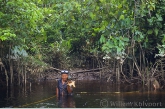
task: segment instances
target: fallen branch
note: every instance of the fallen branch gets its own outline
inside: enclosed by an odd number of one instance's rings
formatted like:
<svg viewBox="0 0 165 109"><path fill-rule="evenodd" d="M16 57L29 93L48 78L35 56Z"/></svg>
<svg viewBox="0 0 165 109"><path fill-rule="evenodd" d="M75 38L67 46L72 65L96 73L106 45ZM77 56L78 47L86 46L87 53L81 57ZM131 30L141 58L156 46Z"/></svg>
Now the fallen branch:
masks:
<svg viewBox="0 0 165 109"><path fill-rule="evenodd" d="M48 68L51 69L58 71L60 71L62 70L52 67Z"/></svg>
<svg viewBox="0 0 165 109"><path fill-rule="evenodd" d="M103 67L103 68L92 69L88 70L84 70L72 72L69 73L80 73L89 72L101 70L107 67Z"/></svg>
<svg viewBox="0 0 165 109"><path fill-rule="evenodd" d="M74 73L80 73L89 72L101 70L107 68L105 67L101 68L99 68L87 70L75 71L73 71L69 72L73 74ZM51 67L48 69L52 69L60 72L61 70L57 68Z"/></svg>

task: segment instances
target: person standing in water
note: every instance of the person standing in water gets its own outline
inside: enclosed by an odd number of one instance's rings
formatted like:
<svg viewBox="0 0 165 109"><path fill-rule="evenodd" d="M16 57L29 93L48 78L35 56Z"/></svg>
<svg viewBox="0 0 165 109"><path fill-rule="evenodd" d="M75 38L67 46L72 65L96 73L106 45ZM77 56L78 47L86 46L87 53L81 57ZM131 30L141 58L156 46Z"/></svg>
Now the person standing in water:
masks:
<svg viewBox="0 0 165 109"><path fill-rule="evenodd" d="M70 95L72 95L73 90L74 89L67 84L71 84L68 82L68 76L69 72L66 70L62 70L61 73L61 79L58 80L56 90L56 96L57 98L61 96Z"/></svg>

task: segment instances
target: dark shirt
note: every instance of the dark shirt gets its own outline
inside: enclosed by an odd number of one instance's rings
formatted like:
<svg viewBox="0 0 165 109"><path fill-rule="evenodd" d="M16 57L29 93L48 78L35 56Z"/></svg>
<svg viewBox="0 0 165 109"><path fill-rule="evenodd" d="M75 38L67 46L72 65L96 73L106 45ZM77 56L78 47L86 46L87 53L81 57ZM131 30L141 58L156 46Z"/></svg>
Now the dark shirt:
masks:
<svg viewBox="0 0 165 109"><path fill-rule="evenodd" d="M62 95L63 92L63 95L68 95L67 87L67 83L65 82L66 83L62 84L62 79L58 80L57 86L58 90L59 93L57 94Z"/></svg>

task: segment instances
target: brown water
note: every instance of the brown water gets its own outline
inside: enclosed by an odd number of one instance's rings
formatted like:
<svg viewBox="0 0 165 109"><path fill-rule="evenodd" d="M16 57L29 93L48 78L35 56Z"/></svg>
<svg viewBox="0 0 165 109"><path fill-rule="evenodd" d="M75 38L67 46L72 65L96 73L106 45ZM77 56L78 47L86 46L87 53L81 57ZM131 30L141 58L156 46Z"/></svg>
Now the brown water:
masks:
<svg viewBox="0 0 165 109"><path fill-rule="evenodd" d="M140 86L142 85L137 85L115 84L111 84L106 82L94 81L76 81L76 87L74 90L74 94L73 96L65 97L58 99L57 99L55 95L55 91L56 81L43 81L39 83L32 83L31 86L28 83L24 88L16 86L12 87L9 87L7 91L5 88L1 88L0 91L0 107L15 107L44 108L66 107L72 107L83 108L87 107L90 108L97 107L95 108L106 107L165 107L165 92L164 90L154 91L146 91Z"/></svg>

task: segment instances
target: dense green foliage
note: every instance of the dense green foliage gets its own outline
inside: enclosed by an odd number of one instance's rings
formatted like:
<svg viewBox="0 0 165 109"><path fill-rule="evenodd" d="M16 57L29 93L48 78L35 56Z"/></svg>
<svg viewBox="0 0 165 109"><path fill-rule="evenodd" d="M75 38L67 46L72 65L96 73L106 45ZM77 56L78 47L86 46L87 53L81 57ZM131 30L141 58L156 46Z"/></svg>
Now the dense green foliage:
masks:
<svg viewBox="0 0 165 109"><path fill-rule="evenodd" d="M164 29L165 21L165 0L0 0L0 57L5 64L7 69L9 69L12 60L17 60L17 67L14 73L21 72L20 67L27 66L27 70L32 74L37 74L49 66L60 68L66 68L73 67L76 57L80 59L78 61L83 60L82 56L88 57L93 55L99 63L104 58L114 61L122 65L124 64L131 69L135 68L131 65L135 64L138 71L139 76L141 76L146 66L150 67L150 63L154 63L153 58L155 61L155 56L159 56L163 57L165 52L164 50L165 46L165 27ZM132 64L127 65L130 61ZM123 63L128 59L127 63Z"/></svg>

